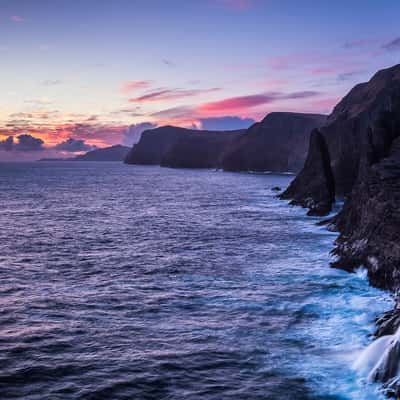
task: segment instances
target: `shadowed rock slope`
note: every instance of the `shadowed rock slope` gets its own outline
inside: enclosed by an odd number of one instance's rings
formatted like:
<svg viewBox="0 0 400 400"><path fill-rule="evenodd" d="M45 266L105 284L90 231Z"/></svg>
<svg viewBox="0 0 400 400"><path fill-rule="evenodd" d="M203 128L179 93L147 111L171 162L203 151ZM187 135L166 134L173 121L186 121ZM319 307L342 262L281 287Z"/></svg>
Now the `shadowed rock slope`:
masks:
<svg viewBox="0 0 400 400"><path fill-rule="evenodd" d="M130 149L129 147L121 145L116 145L105 148L90 151L82 155L77 156L70 160L77 161L123 161Z"/></svg>
<svg viewBox="0 0 400 400"><path fill-rule="evenodd" d="M145 131L142 135L141 140L132 149L124 161L129 164L146 164L172 167L205 168L221 168L231 171L268 171L283 172L287 171L296 172L303 166L307 153L307 147L311 131L325 122L326 116L315 114L283 113L271 113L261 122L255 124L246 130L230 131L203 131L167 126Z"/></svg>
<svg viewBox="0 0 400 400"><path fill-rule="evenodd" d="M262 121L251 126L242 137L232 143L227 150L222 162L222 166L224 170L233 171L265 171L282 172L286 171L295 172L299 171L302 167L306 158L309 139L311 131L315 128L321 127L326 121L326 116L318 114L308 114L281 112L274 112L267 115Z"/></svg>

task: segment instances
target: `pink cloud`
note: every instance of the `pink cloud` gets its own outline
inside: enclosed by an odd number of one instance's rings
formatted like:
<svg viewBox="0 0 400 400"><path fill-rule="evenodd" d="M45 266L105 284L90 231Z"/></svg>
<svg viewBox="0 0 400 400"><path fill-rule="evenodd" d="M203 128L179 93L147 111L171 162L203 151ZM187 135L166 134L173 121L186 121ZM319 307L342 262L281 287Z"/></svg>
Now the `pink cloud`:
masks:
<svg viewBox="0 0 400 400"><path fill-rule="evenodd" d="M125 94L129 94L134 91L142 89L145 89L150 87L151 83L150 81L142 80L134 80L130 81L127 81L122 83L121 90L121 92Z"/></svg>
<svg viewBox="0 0 400 400"><path fill-rule="evenodd" d="M17 23L23 22L26 20L22 17L17 15L14 15L10 17L10 20Z"/></svg>
<svg viewBox="0 0 400 400"><path fill-rule="evenodd" d="M214 102L205 103L198 108L199 112L212 115L217 114L237 113L242 114L248 112L255 107L272 103L281 100L293 100L311 98L319 95L320 93L312 91L306 91L302 92L285 93L279 92L271 92L252 95L242 96L229 98Z"/></svg>
<svg viewBox="0 0 400 400"><path fill-rule="evenodd" d="M334 75L340 73L341 71L335 68L331 67L320 67L322 68L317 68L313 69L310 71L312 75Z"/></svg>
<svg viewBox="0 0 400 400"><path fill-rule="evenodd" d="M269 103L273 101L274 97L270 95L258 94L256 95L252 95L236 97L228 98L223 100L212 102L206 103L200 106L199 109L201 112L208 113L220 112L233 111L251 108L257 106Z"/></svg>

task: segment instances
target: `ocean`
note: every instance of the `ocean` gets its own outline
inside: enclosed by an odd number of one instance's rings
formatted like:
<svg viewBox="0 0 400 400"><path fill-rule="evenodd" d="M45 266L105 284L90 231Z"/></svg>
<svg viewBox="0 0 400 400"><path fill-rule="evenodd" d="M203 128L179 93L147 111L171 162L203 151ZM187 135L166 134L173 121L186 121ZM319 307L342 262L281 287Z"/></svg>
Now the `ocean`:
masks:
<svg viewBox="0 0 400 400"><path fill-rule="evenodd" d="M352 274L329 268L330 254L336 234L314 224L321 219L308 217L305 210L277 199L273 187L285 188L293 177L288 175L229 173L207 170L180 170L147 166L132 166L111 162L38 162L34 163L0 163L0 395L2 399L46 400L107 399L223 400L228 399L361 400L380 399L379 387L368 383L354 371L352 365L360 352L371 340L375 317L392 306L389 295L368 285L364 271Z"/></svg>

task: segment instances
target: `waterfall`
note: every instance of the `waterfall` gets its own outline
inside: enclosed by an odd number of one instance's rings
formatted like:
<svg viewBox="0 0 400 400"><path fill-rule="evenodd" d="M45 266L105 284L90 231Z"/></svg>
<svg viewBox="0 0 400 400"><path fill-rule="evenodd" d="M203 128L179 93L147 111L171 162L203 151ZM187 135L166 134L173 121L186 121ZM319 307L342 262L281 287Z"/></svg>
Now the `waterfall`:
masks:
<svg viewBox="0 0 400 400"><path fill-rule="evenodd" d="M373 382L377 381L387 383L390 381L398 380L397 374L399 369L400 361L400 328L392 335L388 335L380 337L370 344L361 354L352 366L361 374L367 377L368 381Z"/></svg>

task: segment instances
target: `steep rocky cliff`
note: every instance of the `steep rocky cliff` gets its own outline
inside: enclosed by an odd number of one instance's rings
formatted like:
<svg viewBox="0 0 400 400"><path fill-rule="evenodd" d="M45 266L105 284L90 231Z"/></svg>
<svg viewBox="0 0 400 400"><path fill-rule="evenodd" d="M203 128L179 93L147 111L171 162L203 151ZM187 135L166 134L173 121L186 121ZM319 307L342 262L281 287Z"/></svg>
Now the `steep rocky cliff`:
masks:
<svg viewBox="0 0 400 400"><path fill-rule="evenodd" d="M358 85L336 106L326 125L320 129L320 138L314 133L311 141L307 160L302 170L281 197L293 199L292 202L310 208L310 214L315 210L328 213L334 200L332 193L332 182L326 177L330 175L333 181L334 194L345 197L343 209L329 221L330 229L338 230L339 234L333 254L338 257L332 266L354 272L356 267L364 266L367 270L369 280L373 285L390 290L397 295L397 304L395 309L384 314L377 322L376 340L365 349L355 366L369 366L368 380L382 382L384 392L390 397L400 399L400 255L400 65L395 66L378 72L369 82ZM329 160L326 164L321 160Z"/></svg>
<svg viewBox="0 0 400 400"><path fill-rule="evenodd" d="M231 171L274 171L278 172L289 171L296 172L303 166L307 153L307 149L310 133L314 128L319 127L326 121L326 116L317 114L283 113L271 113L260 122L255 124L246 130L230 131L207 131L193 130L169 126L148 130L143 133L140 141L132 149L124 161L129 164L150 164L174 167L207 168L221 168Z"/></svg>
<svg viewBox="0 0 400 400"><path fill-rule="evenodd" d="M170 126L164 126L143 132L140 140L131 150L125 158L125 162L129 164L146 164L167 166L171 167L194 168L215 168L220 165L223 153L228 145L242 135L245 131L209 131L193 130Z"/></svg>
<svg viewBox="0 0 400 400"><path fill-rule="evenodd" d="M328 118L326 125L319 129L323 136L329 153L331 170L334 178L336 196L349 196L357 181L363 180L371 164L377 162L388 155L393 140L400 134L398 124L398 116L400 112L400 65L380 71L368 82L355 86L349 93L335 108L333 112ZM282 197L296 198L297 203L307 207L310 203L310 198L314 200L314 207L319 200L321 191L326 191L324 175L325 170L315 171L313 165L310 161L303 169ZM303 178L312 174L321 174L320 178L309 182ZM320 148L310 148L309 152L319 157ZM307 194L302 197L302 192Z"/></svg>
<svg viewBox="0 0 400 400"><path fill-rule="evenodd" d="M307 149L311 131L315 128L321 127L326 121L326 116L318 114L308 114L281 112L274 112L267 115L262 121L251 126L241 138L231 144L227 150L222 162L222 166L224 170L235 171L273 171L280 172L285 171L298 172L302 167L307 155Z"/></svg>

